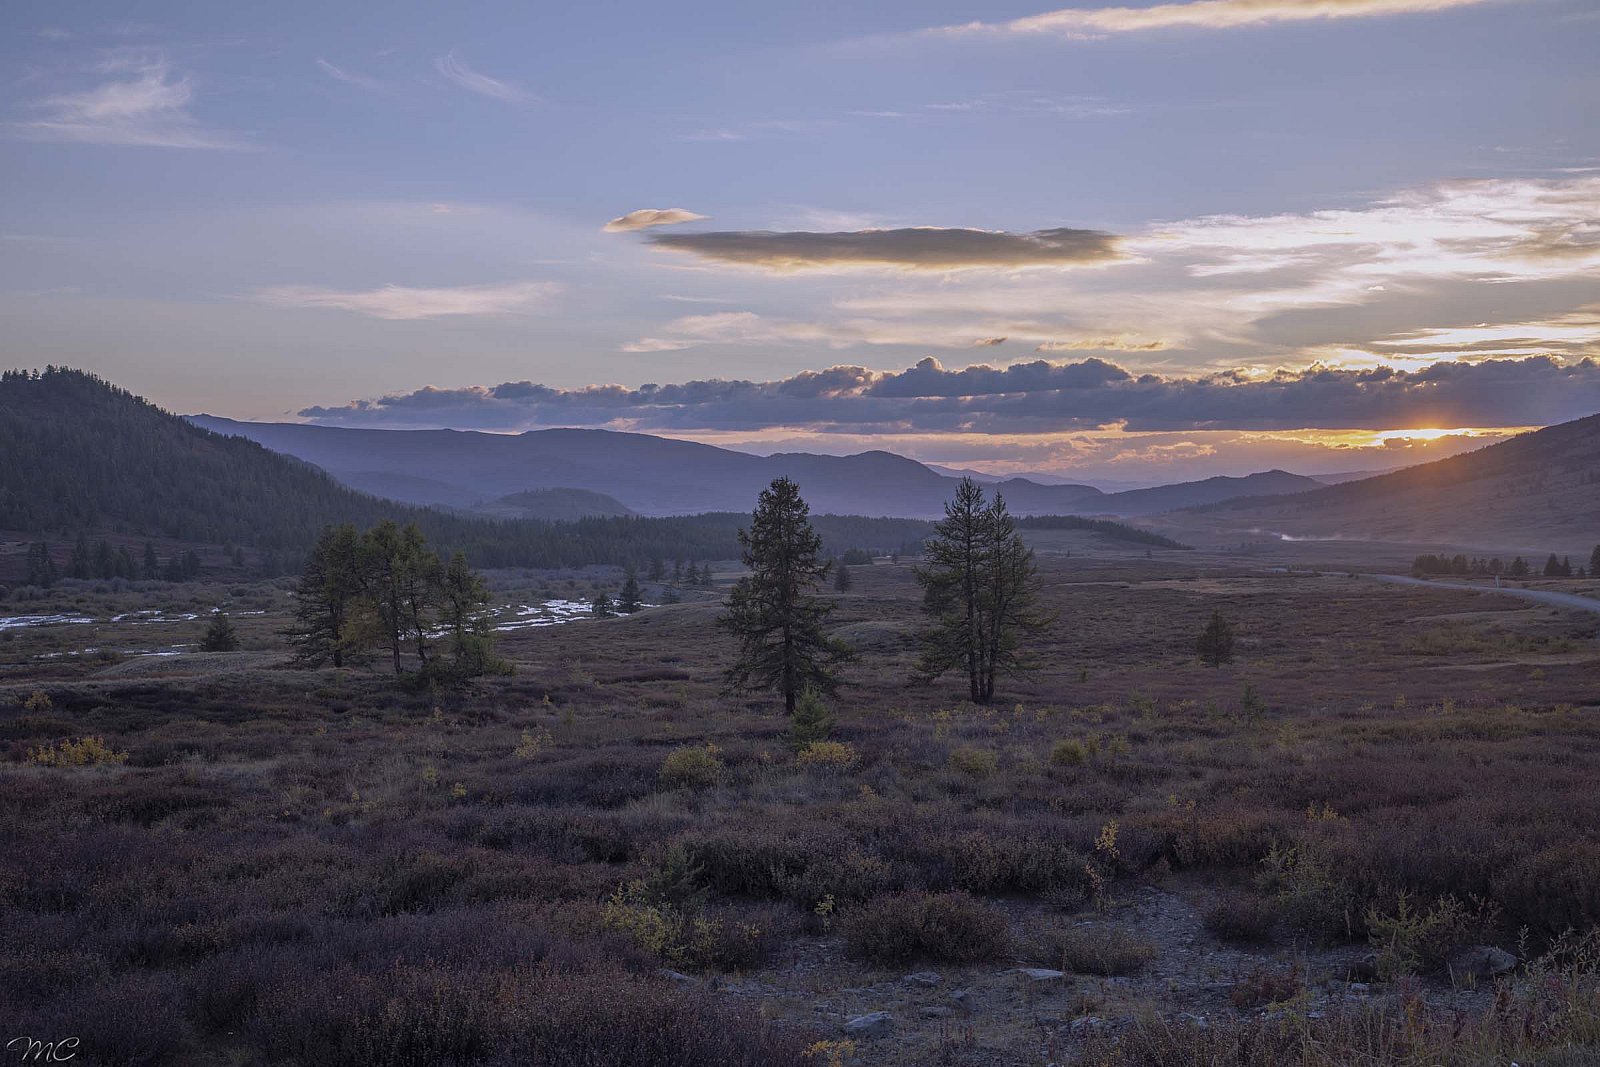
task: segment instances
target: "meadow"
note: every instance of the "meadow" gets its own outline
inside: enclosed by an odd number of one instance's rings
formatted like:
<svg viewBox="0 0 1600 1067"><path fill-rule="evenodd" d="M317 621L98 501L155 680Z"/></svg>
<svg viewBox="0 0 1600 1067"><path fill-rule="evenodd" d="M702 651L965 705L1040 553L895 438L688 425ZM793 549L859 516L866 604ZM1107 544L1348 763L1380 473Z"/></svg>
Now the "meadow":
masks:
<svg viewBox="0 0 1600 1067"><path fill-rule="evenodd" d="M919 597L909 562L857 567L829 626L856 649L827 739L799 743L772 698L722 691L731 646L713 625L728 581L634 616L505 631L499 647L516 672L453 690L413 690L376 671L286 667L287 582L118 588L73 584L3 614L77 614L100 622L9 630L0 636L0 993L7 1038L80 1039L75 1063L432 1065L767 1064L1575 1064L1596 1062L1600 1025L1594 932L1600 924L1600 620L1504 598L1303 573L1219 553L1114 549L1083 534L1041 541L1041 596L1056 620L1032 645L1034 670L1005 680L994 706L967 704L959 679L912 684ZM581 599L619 576L596 571L493 573L500 600ZM243 652L139 657L116 650L185 645L219 604L235 616ZM1196 660L1194 639L1215 609L1238 628L1235 662L1213 670ZM167 612L157 622L107 621L136 607Z"/></svg>

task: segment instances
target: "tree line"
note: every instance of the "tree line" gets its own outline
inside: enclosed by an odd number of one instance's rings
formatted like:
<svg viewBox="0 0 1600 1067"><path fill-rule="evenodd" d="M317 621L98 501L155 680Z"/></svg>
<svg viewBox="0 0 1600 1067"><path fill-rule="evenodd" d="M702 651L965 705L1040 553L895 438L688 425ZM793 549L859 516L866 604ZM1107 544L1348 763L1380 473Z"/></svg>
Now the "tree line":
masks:
<svg viewBox="0 0 1600 1067"><path fill-rule="evenodd" d="M1436 554L1425 554L1415 557L1412 566L1412 574L1417 577L1448 576L1503 576L1516 579L1534 576L1534 568L1519 555L1506 565L1500 558L1469 558L1461 553L1452 557ZM1542 576L1555 578L1583 577L1600 575L1600 545L1596 545L1591 555L1587 571L1581 564L1575 568L1570 557L1559 557L1552 552L1542 566Z"/></svg>

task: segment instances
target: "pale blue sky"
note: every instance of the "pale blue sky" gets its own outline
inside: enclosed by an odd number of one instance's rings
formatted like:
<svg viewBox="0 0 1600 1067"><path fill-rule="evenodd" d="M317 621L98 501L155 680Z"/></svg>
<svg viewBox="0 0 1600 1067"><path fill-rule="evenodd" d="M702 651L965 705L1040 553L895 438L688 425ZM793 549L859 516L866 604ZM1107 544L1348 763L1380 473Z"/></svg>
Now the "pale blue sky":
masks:
<svg viewBox="0 0 1600 1067"><path fill-rule="evenodd" d="M1427 407L1438 390L1419 381L1379 419L1367 407L1299 420L1290 408L1267 420L1197 407L1191 425L1137 431L1123 406L1035 395L1026 423L997 420L986 402L960 402L970 417L926 421L909 409L870 422L835 410L872 383L773 416L632 403L603 422L762 447L787 442L838 451L880 443L932 459L1109 472L1161 462L1199 473L1278 462L1357 467L1395 444L1288 440L1285 422L1327 432L1429 425L1512 427L1594 411L1600 388L1578 361L1600 351L1600 7L1590 0L1230 0L1054 9L1048 4L399 4L11 3L0 14L0 306L8 365L84 365L176 409L273 419L317 405L331 421L515 429L596 414L460 391L526 380L560 389L737 378L772 383L835 365L896 372L932 355L944 366L1095 359L1181 381L1239 367L1251 378L1319 363L1364 370L1551 355L1518 371L1523 394L1566 398L1558 408ZM603 233L606 221L645 208L706 216L671 225ZM340 411L345 402L394 394L401 402ZM847 233L817 251L811 232ZM917 226L956 232L883 234Z"/></svg>

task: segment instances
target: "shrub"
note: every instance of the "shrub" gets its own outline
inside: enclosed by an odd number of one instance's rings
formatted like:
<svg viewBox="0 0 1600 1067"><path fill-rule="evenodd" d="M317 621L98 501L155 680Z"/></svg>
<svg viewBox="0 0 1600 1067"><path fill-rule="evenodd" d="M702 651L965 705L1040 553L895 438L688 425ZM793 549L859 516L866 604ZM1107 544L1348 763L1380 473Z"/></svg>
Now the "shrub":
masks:
<svg viewBox="0 0 1600 1067"><path fill-rule="evenodd" d="M1077 973L1110 976L1132 975L1141 971L1155 957L1156 951L1152 944L1118 928L1103 926L1035 927L1033 934L1045 959L1060 969Z"/></svg>
<svg viewBox="0 0 1600 1067"><path fill-rule="evenodd" d="M25 710L31 712L47 712L53 709L53 703L48 693L42 690L33 690L25 699L22 705Z"/></svg>
<svg viewBox="0 0 1600 1067"><path fill-rule="evenodd" d="M1510 919L1544 937L1555 937L1569 930L1585 931L1600 926L1600 845L1585 841L1576 841L1546 849L1518 861L1494 880L1494 892Z"/></svg>
<svg viewBox="0 0 1600 1067"><path fill-rule="evenodd" d="M836 723L836 718L820 694L813 690L807 690L800 697L788 729L788 741L795 749L803 749L810 744L829 740Z"/></svg>
<svg viewBox="0 0 1600 1067"><path fill-rule="evenodd" d="M1297 961L1285 969L1257 968L1235 985L1230 993L1230 1001L1236 1009L1247 1010L1292 1000L1305 990L1304 976Z"/></svg>
<svg viewBox="0 0 1600 1067"><path fill-rule="evenodd" d="M28 756L29 762L42 766L59 767L75 767L101 765L115 765L125 763L128 758L127 752L115 750L99 736L88 736L77 740L64 740L50 746L41 746L31 749Z"/></svg>
<svg viewBox="0 0 1600 1067"><path fill-rule="evenodd" d="M1088 751L1082 742L1076 739L1064 739L1056 742L1051 751L1050 762L1056 766L1069 767L1075 767L1084 764L1088 758Z"/></svg>
<svg viewBox="0 0 1600 1067"><path fill-rule="evenodd" d="M1476 913L1452 896L1441 897L1431 905L1420 909L1413 906L1408 893L1400 892L1391 908L1369 907L1365 916L1370 939L1376 954L1376 968L1379 978L1390 981L1413 974L1423 967L1433 968L1443 964L1450 951L1492 924L1493 914L1480 907Z"/></svg>
<svg viewBox="0 0 1600 1067"><path fill-rule="evenodd" d="M937 893L914 892L881 896L847 911L842 924L848 954L884 966L923 958L942 962L965 963L991 958L1004 951L1008 943L1006 921L1000 913L963 892Z"/></svg>
<svg viewBox="0 0 1600 1067"><path fill-rule="evenodd" d="M826 771L843 772L855 766L859 758L855 748L847 742L827 741L813 741L804 746L797 755L796 760L798 764L809 769Z"/></svg>
<svg viewBox="0 0 1600 1067"><path fill-rule="evenodd" d="M948 758L948 764L951 768L974 778L980 779L992 776L998 768L998 757L993 751L967 746L959 748L951 752Z"/></svg>
<svg viewBox="0 0 1600 1067"><path fill-rule="evenodd" d="M622 935L639 948L672 966L693 969L748 970L760 965L769 955L785 929L776 914L770 911L755 917L708 913L653 901L646 883L637 880L620 887L605 904L601 918L603 928Z"/></svg>
<svg viewBox="0 0 1600 1067"><path fill-rule="evenodd" d="M660 780L670 788L702 789L716 785L721 779L724 769L724 764L720 757L718 748L713 744L708 744L703 747L682 747L668 754L661 766L659 774Z"/></svg>
<svg viewBox="0 0 1600 1067"><path fill-rule="evenodd" d="M1281 847L1274 845L1262 863L1256 879L1258 888L1270 896L1279 914L1288 925L1299 933L1323 939L1327 939L1351 933L1350 892L1333 874L1330 865L1316 852L1305 846Z"/></svg>
<svg viewBox="0 0 1600 1067"><path fill-rule="evenodd" d="M1204 913L1203 922L1206 929L1216 936L1227 941L1247 943L1263 943L1272 939L1273 917L1265 902L1253 894L1235 891L1225 893Z"/></svg>
<svg viewBox="0 0 1600 1067"><path fill-rule="evenodd" d="M783 899L809 910L829 895L841 903L864 900L885 891L904 887L904 876L879 857L831 833L800 834L767 829L688 836L680 839L690 861L701 868L706 886L725 895Z"/></svg>
<svg viewBox="0 0 1600 1067"><path fill-rule="evenodd" d="M531 759L553 746L553 736L548 728L540 726L521 731L518 744L513 748L513 755L519 759Z"/></svg>

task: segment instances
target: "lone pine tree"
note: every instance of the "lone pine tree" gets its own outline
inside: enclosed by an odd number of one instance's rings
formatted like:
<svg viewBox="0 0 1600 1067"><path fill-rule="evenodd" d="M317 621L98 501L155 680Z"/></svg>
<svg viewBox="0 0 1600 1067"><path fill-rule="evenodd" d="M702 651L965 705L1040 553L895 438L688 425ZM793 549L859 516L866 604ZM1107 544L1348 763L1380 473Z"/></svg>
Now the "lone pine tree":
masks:
<svg viewBox="0 0 1600 1067"><path fill-rule="evenodd" d="M914 573L924 592L924 610L932 622L921 634L922 652L917 673L929 680L953 669L967 674L970 700L986 704L994 698L998 676L1027 666L1021 650L1022 636L1042 629L1050 620L1036 609L1036 569L1032 554L1018 534L1001 496L988 503L980 485L964 478L954 499L945 505L945 518L934 525L934 533L924 546L926 563Z"/></svg>
<svg viewBox="0 0 1600 1067"><path fill-rule="evenodd" d="M811 689L823 695L837 690L837 666L850 657L847 648L823 634L822 626L833 606L810 595L826 579L830 564L820 559L821 539L809 522L809 509L794 482L782 476L761 493L750 527L739 531L743 562L750 572L735 583L718 624L738 638L738 655L725 677L731 688L777 691L783 698L786 714L794 714L800 695Z"/></svg>
<svg viewBox="0 0 1600 1067"><path fill-rule="evenodd" d="M214 615L200 643L201 650L205 652L233 652L239 649L240 643L237 633L226 613L220 612Z"/></svg>
<svg viewBox="0 0 1600 1067"><path fill-rule="evenodd" d="M1206 665L1217 668L1233 659L1235 637L1232 625L1219 611L1214 611L1210 619L1196 641L1196 650L1199 657Z"/></svg>
<svg viewBox="0 0 1600 1067"><path fill-rule="evenodd" d="M636 570L630 565L625 572L625 578L617 599L617 611L622 614L632 614L638 612L642 606L641 595Z"/></svg>

